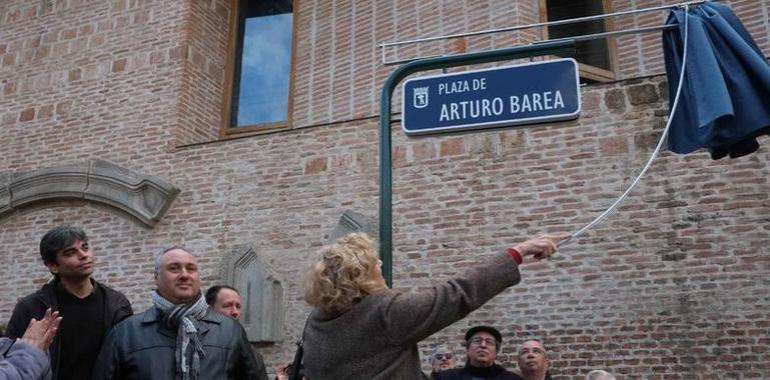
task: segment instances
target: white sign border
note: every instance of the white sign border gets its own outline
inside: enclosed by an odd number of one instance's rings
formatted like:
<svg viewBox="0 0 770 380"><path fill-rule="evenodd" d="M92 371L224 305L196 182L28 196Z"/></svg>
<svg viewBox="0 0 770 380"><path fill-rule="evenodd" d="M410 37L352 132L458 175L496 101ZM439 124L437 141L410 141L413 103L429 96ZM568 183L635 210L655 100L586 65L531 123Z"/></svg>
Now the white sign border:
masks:
<svg viewBox="0 0 770 380"><path fill-rule="evenodd" d="M461 130L472 130L508 126L513 126L527 124L535 124L553 121L560 121L576 119L580 114L582 110L582 101L580 92L580 88L578 62L572 58L562 58L545 61L534 62L466 71L456 73L438 74L414 78L409 79L403 82L402 87L401 121L400 125L403 132L408 135L420 135L449 132ZM423 129L416 131L410 131L405 128L404 124L405 120L406 94L406 86L409 82L440 77L447 78L454 76L463 75L474 73L507 69L525 66L531 66L554 63L564 61L571 61L573 65L575 72L577 107L575 113L535 117L513 120L467 124L445 127L438 127Z"/></svg>

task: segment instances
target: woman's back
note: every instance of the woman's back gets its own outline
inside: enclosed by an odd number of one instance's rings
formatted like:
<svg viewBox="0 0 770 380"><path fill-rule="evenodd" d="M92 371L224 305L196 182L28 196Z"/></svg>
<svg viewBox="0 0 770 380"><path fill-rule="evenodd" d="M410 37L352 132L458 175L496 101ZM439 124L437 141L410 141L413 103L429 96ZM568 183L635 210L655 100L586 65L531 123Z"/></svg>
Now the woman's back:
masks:
<svg viewBox="0 0 770 380"><path fill-rule="evenodd" d="M518 268L509 255L502 253L484 259L483 263L477 264L462 276L418 292L402 293L397 291L385 290L365 296L349 310L332 318L317 309L311 313L304 335L305 347L304 365L308 379L316 380L331 379L423 379L417 344L421 340L462 318L508 287L518 283L520 277Z"/></svg>

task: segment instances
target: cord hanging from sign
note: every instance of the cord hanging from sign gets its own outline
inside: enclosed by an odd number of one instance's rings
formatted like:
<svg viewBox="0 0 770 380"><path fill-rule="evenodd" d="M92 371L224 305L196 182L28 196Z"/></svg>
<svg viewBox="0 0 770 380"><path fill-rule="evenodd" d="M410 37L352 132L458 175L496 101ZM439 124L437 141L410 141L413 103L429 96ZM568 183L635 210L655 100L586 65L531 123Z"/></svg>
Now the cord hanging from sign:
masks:
<svg viewBox="0 0 770 380"><path fill-rule="evenodd" d="M623 193L601 214L592 221L572 234L567 238L559 242L556 246L561 246L572 240L597 224L616 209L619 204L626 198L639 182L641 178L647 171L658 154L665 141L676 111L677 111L682 88L685 77L684 77L687 58L688 42L688 18L684 17L684 38L683 57L679 80L675 97L667 122L660 139L656 147L645 165L637 176ZM685 15L689 9L689 4L684 4Z"/></svg>

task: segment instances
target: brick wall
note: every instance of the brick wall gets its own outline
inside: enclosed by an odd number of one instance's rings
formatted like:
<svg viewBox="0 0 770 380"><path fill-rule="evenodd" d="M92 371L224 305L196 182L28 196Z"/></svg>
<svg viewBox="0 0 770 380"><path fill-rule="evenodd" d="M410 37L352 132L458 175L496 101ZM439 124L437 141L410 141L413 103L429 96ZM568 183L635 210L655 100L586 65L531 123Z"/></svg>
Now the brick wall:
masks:
<svg viewBox="0 0 770 380"><path fill-rule="evenodd" d="M380 85L395 66L380 66L381 52L377 44L459 33L503 28L540 22L538 1L509 2L405 1L380 2L368 0L352 2L338 1L329 6L326 0L304 0L299 5L300 25L307 25L299 30L297 52L300 62L309 61L310 65L297 67L294 118L294 127L302 127L377 114ZM508 47L542 39L539 28L518 31L488 34L445 40L423 42L387 48L385 52L387 61ZM663 68L660 32L616 37L618 68L616 75L620 79L663 74ZM724 1L738 14L763 50L770 51L770 14L770 2L763 0ZM612 17L615 30L663 25L669 11L660 10L630 15ZM612 0L611 10L617 12L667 5L675 2L658 0ZM332 91L337 97L316 96ZM353 20L351 27L339 20ZM361 22L370 19L375 22Z"/></svg>
<svg viewBox="0 0 770 380"><path fill-rule="evenodd" d="M457 2L299 1L294 130L217 142L230 1L27 1L17 0L0 3L0 118L5 136L0 142L0 173L27 171L96 157L169 180L183 191L155 229L143 228L109 209L75 200L20 210L0 222L0 321L6 321L17 298L38 288L49 277L38 258L35 246L46 229L61 223L81 224L89 233L100 261L96 276L126 293L139 311L149 306L153 252L178 243L199 254L205 287L221 280L219 269L224 254L249 243L280 278L287 290L286 342L259 348L270 367L289 361L308 309L302 300L298 278L307 261L334 228L340 215L348 208L375 217L378 203L377 118L380 86L393 67L382 67L376 43L444 33L493 28L535 18L536 4L531 0L503 9L494 2ZM523 282L464 319L420 344L425 356L437 341L446 341L461 355L461 332L475 323L494 323L507 336L501 362L514 368L514 344L530 334L544 338L559 378L578 378L592 368L608 367L625 379L770 378L769 256L768 149L763 146L757 154L734 160L711 161L704 152L682 156L663 152L632 196L609 219L561 251L553 260L523 268ZM625 189L652 151L664 123L666 96L662 78L630 74L631 80L582 88L583 114L576 121L458 134L407 138L394 125L394 283L399 290L428 286L527 236L558 231L574 231L596 216ZM414 47L419 55L508 46L517 36L482 36ZM767 2L731 2L746 18L767 11ZM765 16L748 25L766 53L768 35ZM658 3L637 1L627 7L653 6Z"/></svg>
<svg viewBox="0 0 770 380"><path fill-rule="evenodd" d="M664 73L660 33L645 33L640 34L621 36L617 38L617 52L619 63L618 78L630 78L641 75L654 75ZM770 2L763 0L728 0L719 2L729 6L738 15L763 51L767 52L770 48L770 22ZM668 10L663 10L624 16L618 16L611 19L615 24L615 29L622 30L660 25L664 23L668 15ZM651 0L612 0L612 11L617 12L654 7L678 3L674 1Z"/></svg>
<svg viewBox="0 0 770 380"><path fill-rule="evenodd" d="M145 156L157 155L169 148L171 140L166 138L175 125L174 110L178 101L182 66L178 37L182 21L183 2L150 2L141 5L134 1L82 1L6 1L0 8L0 16L3 21L0 43L3 95L0 105L5 136L0 146L3 152L14 152L2 155L3 170L29 170L59 162L99 156L130 166L143 165Z"/></svg>
<svg viewBox="0 0 770 380"><path fill-rule="evenodd" d="M185 20L178 45L179 53L182 60L183 72L176 116L178 120L174 142L176 146L215 140L219 137L219 127L222 123L223 91L223 81L227 58L227 33L223 33L223 26L229 25L229 4L219 1L193 1L182 2L185 6L182 16ZM208 94L219 95L213 97Z"/></svg>
<svg viewBox="0 0 770 380"><path fill-rule="evenodd" d="M765 153L734 161L714 162L702 153L684 157L663 153L634 194L618 212L579 241L564 248L557 259L525 268L523 283L430 341L445 340L459 348L462 329L477 323L496 323L513 342L503 352L512 355L515 342L532 335L543 337L553 351L554 371L567 377L585 373L586 368L607 367L630 378L764 378L768 376L766 294L768 261L764 243L769 238L764 215L767 210ZM578 122L501 132L449 137L407 147L405 157L428 157L408 161L397 171L396 194L396 278L424 286L439 277L450 275L467 264L466 257L498 250L521 235L576 230L601 212L627 185L646 160L657 140L664 110L658 97L659 83L655 80L587 88L582 95L587 108Z"/></svg>

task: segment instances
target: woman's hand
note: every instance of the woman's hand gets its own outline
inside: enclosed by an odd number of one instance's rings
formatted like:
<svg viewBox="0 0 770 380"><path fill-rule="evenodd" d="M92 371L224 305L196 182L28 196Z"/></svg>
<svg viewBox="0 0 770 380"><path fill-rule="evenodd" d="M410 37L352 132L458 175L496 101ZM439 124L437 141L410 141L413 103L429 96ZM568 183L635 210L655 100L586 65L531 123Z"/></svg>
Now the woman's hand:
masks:
<svg viewBox="0 0 770 380"><path fill-rule="evenodd" d="M523 242L514 246L514 249L519 252L524 260L524 262L531 261L530 257L537 260L541 260L552 256L557 250L556 243L569 237L569 234L557 234L555 235L545 235L538 238Z"/></svg>

